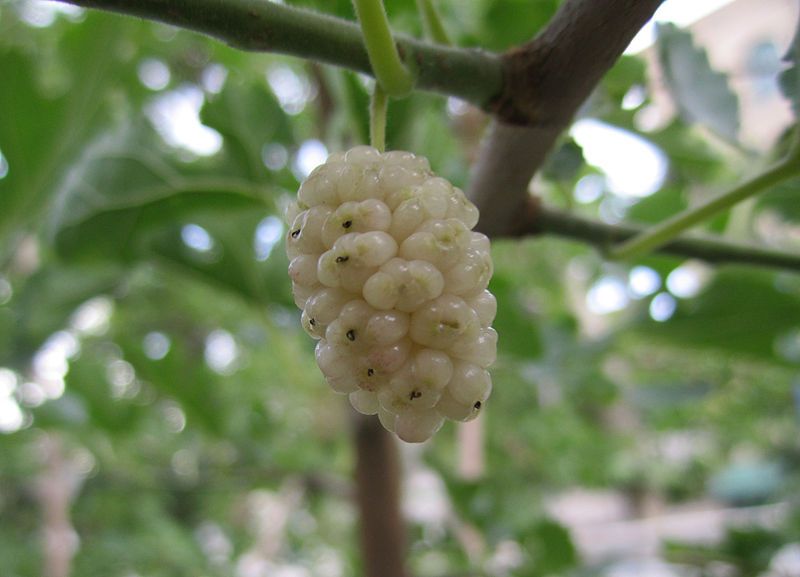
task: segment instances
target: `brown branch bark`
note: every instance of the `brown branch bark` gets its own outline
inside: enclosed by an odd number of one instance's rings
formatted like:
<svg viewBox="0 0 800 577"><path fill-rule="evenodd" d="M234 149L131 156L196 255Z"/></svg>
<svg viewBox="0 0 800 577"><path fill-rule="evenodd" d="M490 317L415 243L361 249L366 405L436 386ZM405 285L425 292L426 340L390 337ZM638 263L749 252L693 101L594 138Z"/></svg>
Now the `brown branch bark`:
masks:
<svg viewBox="0 0 800 577"><path fill-rule="evenodd" d="M468 196L480 210L480 219L475 229L491 237L504 236L516 236L523 226L529 184L535 172L543 163L559 135L565 127L525 127L493 122L478 154L478 161L474 166L467 192Z"/></svg>
<svg viewBox="0 0 800 577"><path fill-rule="evenodd" d="M652 15L662 0L566 0L557 13L540 34L530 42L505 53L504 62L506 73L503 94L494 102L493 111L497 119L484 143L480 158L473 171L468 194L482 211L478 229L488 235L515 234L522 225L518 216L524 212L528 184L554 146L559 136L568 126L580 106L622 53L633 37Z"/></svg>
<svg viewBox="0 0 800 577"><path fill-rule="evenodd" d="M377 418L358 415L355 421L355 435L357 458L355 475L357 503L360 515L361 550L363 554L364 576L369 577L408 577L405 561L406 551L406 530L400 508L400 485L401 473L396 443L392 435L384 429Z"/></svg>

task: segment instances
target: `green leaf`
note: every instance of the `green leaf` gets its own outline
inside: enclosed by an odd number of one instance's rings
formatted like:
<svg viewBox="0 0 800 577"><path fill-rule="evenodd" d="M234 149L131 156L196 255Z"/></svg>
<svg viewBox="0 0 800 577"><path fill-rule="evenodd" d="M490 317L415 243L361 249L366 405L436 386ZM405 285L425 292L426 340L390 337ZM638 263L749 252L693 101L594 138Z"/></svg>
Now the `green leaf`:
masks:
<svg viewBox="0 0 800 577"><path fill-rule="evenodd" d="M279 142L287 146L294 142L293 132L286 115L280 107L272 93L263 82L245 82L237 78L227 80L225 89L219 94L210 98L201 111L201 119L203 123L216 130L224 137L225 145L222 152L230 163L236 167L238 173L251 181L265 181L270 177L262 159L262 152L265 145L271 142Z"/></svg>
<svg viewBox="0 0 800 577"><path fill-rule="evenodd" d="M668 155L672 169L671 177L680 176L689 181L706 181L718 176L722 171L724 163L720 157L709 145L706 141L691 131L689 127L678 119L660 130L646 134L647 138L662 149Z"/></svg>
<svg viewBox="0 0 800 577"><path fill-rule="evenodd" d="M223 435L225 430L233 425L226 422L223 399L225 392L219 385L219 377L211 372L203 361L202 342L198 343L202 335L192 334L190 338L172 339L168 354L162 360L154 361L146 357L140 345L137 334L117 334L117 341L121 346L125 356L136 368L137 374L151 384L165 397L177 399L193 423L214 434ZM121 332L125 331L126 327L122 326L115 329Z"/></svg>
<svg viewBox="0 0 800 577"><path fill-rule="evenodd" d="M665 187L650 196L639 201L630 208L627 213L627 217L633 221L645 223L657 223L686 209L688 205L685 196L680 189L673 187Z"/></svg>
<svg viewBox="0 0 800 577"><path fill-rule="evenodd" d="M530 552L533 559L532 568L535 568L536 575L549 575L560 574L578 563L578 553L572 541L568 530L554 521L544 519L537 522L530 530L524 539L525 549Z"/></svg>
<svg viewBox="0 0 800 577"><path fill-rule="evenodd" d="M82 157L72 168L61 185L51 224L52 235L59 253L69 257L102 257L116 259L131 259L143 252L149 234L161 226L177 222L186 214L226 211L246 208L262 210L271 204L263 189L239 177L228 177L218 168L180 164L143 119L135 125L128 125L100 137L86 149Z"/></svg>
<svg viewBox="0 0 800 577"><path fill-rule="evenodd" d="M736 142L739 125L739 108L737 96L731 91L725 75L711 68L705 50L694 45L691 34L671 24L658 24L658 56L665 83L674 100L681 115L686 122L704 124L720 136L732 142Z"/></svg>
<svg viewBox="0 0 800 577"><path fill-rule="evenodd" d="M773 210L777 212L785 219L795 223L800 223L800 204L798 200L800 188L800 179L794 178L777 185L758 197L757 202L758 207L764 209Z"/></svg>
<svg viewBox="0 0 800 577"><path fill-rule="evenodd" d="M621 104L624 97L633 86L640 86L644 87L646 83L646 64L642 59L632 56L622 55L614 65L603 78L602 85L605 89L608 95L617 105Z"/></svg>
<svg viewBox="0 0 800 577"><path fill-rule="evenodd" d="M294 309L289 280L287 276L288 260L282 243L277 243L266 260L258 262L254 247L255 230L258 224L267 215L262 211L248 211L235 214L228 214L225 219L216 218L212 215L199 215L192 221L203 227L210 235L215 245L212 254L201 254L182 243L180 226L167 227L152 238L150 249L158 258L160 263L215 287L222 288L243 299L250 304L261 306L271 303L278 303Z"/></svg>
<svg viewBox="0 0 800 577"><path fill-rule="evenodd" d="M22 368L29 362L31 356L51 334L64 328L68 320L78 306L95 296L106 293L114 289L123 279L122 271L118 267L103 265L64 266L57 264L51 264L43 267L30 277L18 289L18 293L10 304L10 312L15 321L12 333L12 344L10 349L0 351L0 365L7 364Z"/></svg>
<svg viewBox="0 0 800 577"><path fill-rule="evenodd" d="M495 275L491 282L490 290L497 297L498 305L497 315L493 325L500 335L502 352L525 358L529 358L537 356L541 350L542 345L537 325L533 316L524 308L520 298L520 292L510 279L501 276Z"/></svg>
<svg viewBox="0 0 800 577"><path fill-rule="evenodd" d="M3 241L28 227L48 205L54 186L85 141L115 113L124 112L126 102L139 100L144 90L134 75L126 74L126 68L119 65L120 52L136 45L131 36L141 25L135 21L92 13L79 26L67 25L60 37L54 33L44 37L28 52L0 46L0 68L6 81L0 83L0 150L8 165L8 174L0 180L0 197L4 201L0 214L0 259L5 251L13 249L13 244ZM110 86L125 87L112 96Z"/></svg>
<svg viewBox="0 0 800 577"><path fill-rule="evenodd" d="M548 179L561 182L570 182L577 178L580 170L584 164L583 149L571 138L564 141L549 157L542 171L543 176Z"/></svg>
<svg viewBox="0 0 800 577"><path fill-rule="evenodd" d="M129 398L113 398L108 378L108 370L109 360L106 355L93 351L94 355L85 351L82 355L70 363L70 368L65 381L73 401L79 403L85 412L89 425L87 433L91 435L93 429L98 428L115 435L132 434L145 409L138 403Z"/></svg>
<svg viewBox="0 0 800 577"><path fill-rule="evenodd" d="M783 59L790 66L779 75L779 84L782 92L787 99L791 102L793 111L796 119L800 117L800 74L798 74L798 60L800 60L800 23L799 21L793 39Z"/></svg>
<svg viewBox="0 0 800 577"><path fill-rule="evenodd" d="M734 267L729 267L719 271L709 286L697 297L680 302L678 309L673 317L662 323L649 322L634 331L643 339L665 340L679 346L702 349L707 348L717 349L732 354L779 363L786 363L787 359L779 358L776 354L776 345L781 337L797 328L800 317L800 300L794 291L777 289L773 274Z"/></svg>
<svg viewBox="0 0 800 577"><path fill-rule="evenodd" d="M3 202L3 209L0 213L0 235L5 236L14 228L22 214L29 208L41 203L46 189L43 182L47 175L42 169L47 167L50 153L54 146L54 136L64 119L65 102L63 98L46 98L35 83L35 70L32 59L16 52L0 52L0 68L8 78L15 78L15 82L0 82L0 112L4 118L0 125L0 152L3 156L5 177L0 179L0 196Z"/></svg>
<svg viewBox="0 0 800 577"><path fill-rule="evenodd" d="M541 0L534 2L526 0L504 0L489 3L482 19L483 27L480 33L481 46L493 50L504 50L529 40L548 22L557 9L559 2L555 0Z"/></svg>

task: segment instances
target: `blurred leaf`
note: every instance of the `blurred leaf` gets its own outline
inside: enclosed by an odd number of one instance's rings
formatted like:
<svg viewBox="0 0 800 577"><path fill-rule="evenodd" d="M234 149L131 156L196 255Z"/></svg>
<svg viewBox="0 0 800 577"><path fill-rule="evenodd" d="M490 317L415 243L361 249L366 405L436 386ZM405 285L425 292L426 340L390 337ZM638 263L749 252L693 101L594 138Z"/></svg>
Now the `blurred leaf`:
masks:
<svg viewBox="0 0 800 577"><path fill-rule="evenodd" d="M711 68L705 50L694 45L691 34L678 28L672 24L659 24L657 29L658 33L658 55L663 74L663 79L675 102L682 117L688 122L698 122L706 125L720 136L735 143L739 126L739 110L738 99L729 87L727 77Z"/></svg>
<svg viewBox="0 0 800 577"><path fill-rule="evenodd" d="M640 58L623 54L603 78L602 85L613 100L615 104L620 105L623 99L628 93L631 88L635 86L641 86L643 89L647 81L646 72L646 63Z"/></svg>
<svg viewBox="0 0 800 577"><path fill-rule="evenodd" d="M233 423L227 423L226 405L223 401L225 391L219 388L219 377L212 372L204 361L204 340L206 336L200 327L193 328L185 327L186 334L171 339L169 351L163 359L153 360L147 357L141 346L140 335L135 333L126 335L118 333L118 340L126 357L136 368L138 377L155 387L164 397L176 399L194 426L198 426L209 433L222 436ZM126 331L126 327L119 327L122 331Z"/></svg>
<svg viewBox="0 0 800 577"><path fill-rule="evenodd" d="M432 170L438 175L449 180L454 186L464 187L470 172L462 150L457 141L452 138L451 129L446 111L446 101L434 95L421 93L408 99L411 105L408 111L408 116L403 130L397 130L398 134L396 144L399 148L411 151L426 156L430 162Z"/></svg>
<svg viewBox="0 0 800 577"><path fill-rule="evenodd" d="M558 574L575 566L578 561L578 554L567 529L554 521L543 519L534 524L522 541L532 558L531 569L535 570L535 575L545 576Z"/></svg>
<svg viewBox="0 0 800 577"><path fill-rule="evenodd" d="M800 179L795 178L779 183L758 197L756 201L759 208L773 210L785 219L795 223L800 223L800 202L797 201L800 196Z"/></svg>
<svg viewBox="0 0 800 577"><path fill-rule="evenodd" d="M34 413L37 423L45 429L67 430L73 432L88 429L87 433L91 435L93 424L90 420L89 414L83 397L70 391L66 391L63 395L35 409Z"/></svg>
<svg viewBox="0 0 800 577"><path fill-rule="evenodd" d="M563 182L570 182L576 178L580 170L584 164L583 152L581 147L572 139L568 139L557 148L549 157L546 164L543 169L542 173L547 179Z"/></svg>
<svg viewBox="0 0 800 577"><path fill-rule="evenodd" d="M287 147L294 145L294 136L286 114L282 110L272 93L263 82L253 81L245 82L238 78L229 78L223 91L214 97L210 97L201 110L201 119L203 123L216 130L223 136L225 144L222 152L229 163L235 167L235 173L252 182L263 182L269 178L262 157L265 145L276 141Z"/></svg>
<svg viewBox="0 0 800 577"><path fill-rule="evenodd" d="M224 220L210 216L197 215L192 221L207 230L215 245L208 253L201 253L189 247L181 240L181 226L167 227L152 237L150 247L153 254L158 256L162 264L216 287L225 289L249 303L261 306L271 303L294 307L290 283L287 276L288 262L282 242L276 242L267 260L259 261L255 250L256 227L266 215L263 211L242 211L237 214L231 214Z"/></svg>
<svg viewBox="0 0 800 577"><path fill-rule="evenodd" d="M627 217L633 221L645 223L657 223L686 209L688 205L686 201L685 196L679 189L672 187L665 187L652 195L639 201L630 208L627 213Z"/></svg>
<svg viewBox="0 0 800 577"><path fill-rule="evenodd" d="M67 257L102 257L114 259L131 259L142 251L147 235L159 226L177 222L183 216L191 213L228 211L245 208L262 209L270 204L261 188L239 177L227 177L212 169L177 163L152 129L142 120L136 125L127 125L114 132L104 134L87 147L82 157L70 170L60 188L51 227L57 250Z"/></svg>
<svg viewBox="0 0 800 577"><path fill-rule="evenodd" d="M717 348L737 354L779 362L787 361L776 356L776 340L784 333L800 325L800 298L792 292L781 291L776 287L773 274L734 267L726 267L718 272L708 287L696 298L681 301L674 316L664 323L649 322L634 331L642 338L669 341L678 346L693 348Z"/></svg>
<svg viewBox="0 0 800 577"><path fill-rule="evenodd" d="M800 59L800 22L798 22L792 41L783 59L789 66L779 75L779 84L782 92L787 99L790 100L796 121L800 116L800 75L798 72L798 62Z"/></svg>
<svg viewBox="0 0 800 577"><path fill-rule="evenodd" d="M13 345L10 351L0 351L0 365L8 363L21 369L29 362L31 356L51 334L66 327L67 322L78 306L95 296L108 293L118 286L123 278L121 269L109 265L75 266L49 265L42 268L33 275L20 287L18 296L11 302L10 311L15 321L13 332Z"/></svg>
<svg viewBox="0 0 800 577"><path fill-rule="evenodd" d="M35 68L31 59L13 51L0 51L0 67L8 78L15 78L17 82L0 82L0 106L4 119L0 124L0 150L8 167L8 174L0 180L0 195L3 199L3 209L0 213L0 234L7 234L27 207L41 203L47 191L45 184L41 180L47 177L48 157L54 154L54 135L63 121L66 104L63 98L48 99L41 94L41 89L36 84Z"/></svg>
<svg viewBox="0 0 800 577"><path fill-rule="evenodd" d="M793 54L791 60L791 66L783 71L779 77L779 85L784 96L790 101L796 119L800 115L800 99L797 95L800 91L797 87L800 83L797 64Z"/></svg>
<svg viewBox="0 0 800 577"><path fill-rule="evenodd" d="M480 35L482 47L492 50L504 50L532 39L538 31L554 14L559 4L558 0L540 0L533 2L526 0L504 0L500 2L491 2L486 4L487 7L482 20L484 26Z"/></svg>
<svg viewBox="0 0 800 577"><path fill-rule="evenodd" d="M502 351L524 358L536 357L541 350L541 344L538 328L532 314L524 309L519 293L510 281L500 276L495 275L489 288L496 297L498 302L497 316L493 324L499 335Z"/></svg>
<svg viewBox="0 0 800 577"><path fill-rule="evenodd" d="M735 570L738 576L762 575L768 568L773 557L785 542L784 537L777 531L755 526L728 528L722 542L717 545L707 546L676 542L667 543L665 548L666 558L686 564L691 564L709 568L721 562Z"/></svg>
<svg viewBox="0 0 800 577"><path fill-rule="evenodd" d="M690 127L679 120L675 120L665 127L657 131L648 133L647 138L662 149L669 159L671 170L670 176L680 182L689 181L706 181L719 175L725 165L724 160L711 148L707 142L691 131Z"/></svg>
<svg viewBox="0 0 800 577"><path fill-rule="evenodd" d="M71 362L69 371L65 379L66 386L74 402L79 403L85 413L85 423L78 421L74 424L90 425L87 433L91 436L91 429L96 428L113 435L135 434L135 428L144 408L135 399L124 398L119 394L114 397L109 376L109 365L116 360L101 352L88 355L84 349L84 354ZM66 415L62 412L62 418Z"/></svg>
<svg viewBox="0 0 800 577"><path fill-rule="evenodd" d="M480 482L461 479L451 475L445 475L444 480L445 480L449 499L459 515L469 518L473 518L481 498L482 489L484 488Z"/></svg>
<svg viewBox="0 0 800 577"><path fill-rule="evenodd" d="M116 112L124 110L125 100L138 100L145 91L135 77L131 78L119 63L121 53L129 44L131 35L140 25L134 21L97 13L87 15L81 26L67 26L54 52L42 55L36 52L24 53L16 49L0 46L0 67L6 80L0 83L0 110L4 119L0 124L0 149L8 164L8 175L0 180L0 195L3 199L3 209L0 214L0 252L11 248L11 244L3 241L4 237L27 226L49 203L56 181L64 172L85 141ZM110 85L125 86L124 99L112 98ZM43 42L35 49L44 53L47 44Z"/></svg>

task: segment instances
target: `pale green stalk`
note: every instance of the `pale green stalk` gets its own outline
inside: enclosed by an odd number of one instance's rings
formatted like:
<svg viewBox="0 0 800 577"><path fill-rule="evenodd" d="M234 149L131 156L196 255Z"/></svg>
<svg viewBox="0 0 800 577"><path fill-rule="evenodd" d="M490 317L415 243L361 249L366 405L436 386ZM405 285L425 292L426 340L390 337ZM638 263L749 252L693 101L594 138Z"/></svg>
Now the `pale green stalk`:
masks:
<svg viewBox="0 0 800 577"><path fill-rule="evenodd" d="M370 104L370 142L372 146L382 152L385 152L385 141L388 100L385 92L377 82L375 85Z"/></svg>
<svg viewBox="0 0 800 577"><path fill-rule="evenodd" d="M755 195L787 179L800 173L800 164L791 159L780 163L751 179L705 203L676 215L649 229L635 236L609 252L609 257L616 260L631 259L642 256L668 243L686 230L706 220L746 199Z"/></svg>
<svg viewBox="0 0 800 577"><path fill-rule="evenodd" d="M365 45L373 71L378 82L387 94L394 97L406 96L413 89L414 79L411 74L401 61L395 42L390 30L388 21L382 0L352 0L361 26Z"/></svg>

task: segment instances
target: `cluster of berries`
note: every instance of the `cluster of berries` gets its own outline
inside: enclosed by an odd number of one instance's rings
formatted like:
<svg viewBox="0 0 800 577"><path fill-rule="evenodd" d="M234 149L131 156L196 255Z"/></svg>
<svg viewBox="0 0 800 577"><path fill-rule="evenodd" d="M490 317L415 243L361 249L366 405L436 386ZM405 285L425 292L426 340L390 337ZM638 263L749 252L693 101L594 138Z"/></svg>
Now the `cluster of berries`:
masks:
<svg viewBox="0 0 800 577"><path fill-rule="evenodd" d="M426 159L404 151L383 152L363 145L335 155L313 171L300 187L297 200L287 211L289 227L286 244L295 302L302 311L302 326L317 341L316 360L329 385L337 392L348 394L354 408L364 414L377 414L383 426L407 442L422 442L437 432L445 418L462 421L476 417L492 390L491 377L486 369L496 358L497 334L491 326L496 313L496 300L487 288L493 270L488 237L471 230L478 221L478 210L459 189L433 174Z"/></svg>

